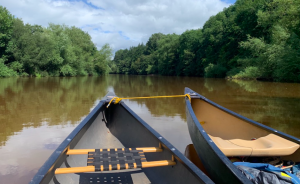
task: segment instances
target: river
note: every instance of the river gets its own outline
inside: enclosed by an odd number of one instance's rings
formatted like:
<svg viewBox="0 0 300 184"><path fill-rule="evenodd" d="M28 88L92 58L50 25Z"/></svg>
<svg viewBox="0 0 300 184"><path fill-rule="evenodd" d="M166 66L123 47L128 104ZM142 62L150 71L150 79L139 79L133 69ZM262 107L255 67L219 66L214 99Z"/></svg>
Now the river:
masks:
<svg viewBox="0 0 300 184"><path fill-rule="evenodd" d="M113 91L120 97L152 96L161 95L180 95L184 93L184 87L188 87L221 105L254 120L294 136L300 138L300 84L216 79L208 79L192 77L141 76L112 75L98 77L46 78L6 78L0 79L0 183L28 183L40 167L57 147L91 110L108 91ZM178 149L183 152L186 145L191 143L188 133L185 114L185 103L183 98L169 98L165 99L154 99L124 100L127 105L143 119L172 143Z"/></svg>

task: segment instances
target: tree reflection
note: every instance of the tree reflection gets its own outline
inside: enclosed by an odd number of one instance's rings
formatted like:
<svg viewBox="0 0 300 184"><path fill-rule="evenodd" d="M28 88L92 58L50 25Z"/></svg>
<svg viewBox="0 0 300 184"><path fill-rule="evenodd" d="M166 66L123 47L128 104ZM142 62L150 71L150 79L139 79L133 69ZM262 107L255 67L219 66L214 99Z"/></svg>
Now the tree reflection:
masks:
<svg viewBox="0 0 300 184"><path fill-rule="evenodd" d="M117 96L122 97L139 97L148 96L179 95L184 94L184 88L188 87L201 94L213 101L231 110L261 123L297 137L300 137L300 116L300 85L296 84L230 80L220 79L207 79L192 77L141 76L117 75L108 75L110 76L94 77L54 78L6 78L0 80L0 146L4 145L8 137L20 131L25 127L37 127L47 123L48 126L57 125L76 124L90 111L96 101L101 99L109 90L114 90ZM185 112L185 102L183 97L181 98L139 99L134 101L138 104L144 104L148 109L152 116L163 116L172 117L177 116L181 117L183 121L186 121Z"/></svg>
<svg viewBox="0 0 300 184"><path fill-rule="evenodd" d="M116 75L112 78L108 78L113 87L117 95L121 97L146 96L175 95L183 94L184 87L188 87L201 94L211 100L233 111L266 125L297 137L300 137L300 132L298 131L300 127L300 84L279 83L252 81L231 80L219 79L208 79L188 77L137 76L120 75ZM163 98L161 99L145 99L133 100L140 104L145 104L149 110L152 116L168 116L172 117L178 115L186 122L185 111L185 103L183 98Z"/></svg>
<svg viewBox="0 0 300 184"><path fill-rule="evenodd" d="M200 81L204 80L200 78L182 77L177 77L155 76L135 76L121 75L117 75L113 80L113 86L116 94L120 97L142 97L153 96L176 95L184 95L184 87L191 85L196 82L190 79L196 79L196 81ZM145 104L151 113L152 116L172 116L180 115L185 121L185 102L183 97L181 98L170 98L148 99L143 99L133 100L140 104Z"/></svg>
<svg viewBox="0 0 300 184"><path fill-rule="evenodd" d="M94 104L97 99L101 99L107 92L107 86L106 77L87 77L65 78L55 78L9 78L1 79L0 88L0 146L3 146L10 135L20 131L25 127L37 127L45 123L50 126L54 125L75 124L84 116L88 114L90 109Z"/></svg>
<svg viewBox="0 0 300 184"><path fill-rule="evenodd" d="M298 131L300 127L300 84L279 83L252 81L231 80L219 79L208 79L188 77L137 76L120 75L116 75L115 78L110 78L113 82L114 89L117 95L121 97L146 96L175 95L182 94L185 87L189 87L208 98L221 105L233 111L266 125L297 137L300 137L300 132ZM179 115L185 122L185 103L183 98L164 98L160 99L149 99L133 100L140 104L145 104L149 110L152 116L174 116Z"/></svg>
<svg viewBox="0 0 300 184"><path fill-rule="evenodd" d="M300 127L300 84L286 83L262 82L256 81L234 80L225 81L210 79L206 79L204 85L208 92L205 96L217 103L231 110L249 118L271 127L300 138L300 132L298 131Z"/></svg>

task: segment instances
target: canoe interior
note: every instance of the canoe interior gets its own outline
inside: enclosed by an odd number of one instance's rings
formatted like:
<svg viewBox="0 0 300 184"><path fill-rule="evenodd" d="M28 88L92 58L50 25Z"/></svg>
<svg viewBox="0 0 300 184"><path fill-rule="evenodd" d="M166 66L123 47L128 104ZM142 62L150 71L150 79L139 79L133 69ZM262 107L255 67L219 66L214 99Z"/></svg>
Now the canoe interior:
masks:
<svg viewBox="0 0 300 184"><path fill-rule="evenodd" d="M178 151L166 140L151 128L130 109L122 102L116 105L112 105L107 109L104 102L100 102L86 121L80 128L68 144L64 143L55 151L58 155L53 154L40 170L43 170L43 167L49 167L49 171L44 175L39 174L33 179L31 183L93 183L185 183L213 183L206 175ZM145 153L147 161L171 160L173 155L176 162L175 166L152 167L150 168L123 170L86 173L64 174L54 174L55 168L78 167L82 167L87 165L87 155L65 155L67 148L72 149L88 149L125 148L148 147L158 147L160 143L164 151L156 153ZM42 177L41 182L36 182L38 177ZM52 167L49 166L52 159ZM70 137L71 133L66 140Z"/></svg>
<svg viewBox="0 0 300 184"><path fill-rule="evenodd" d="M203 122L201 124L207 133L210 135L223 138L224 139L240 139L251 140L252 138L256 138L266 136L269 132L265 130L251 124L247 123L241 119L231 115L212 105L202 100L198 99L192 99L192 107L197 118L199 122Z"/></svg>
<svg viewBox="0 0 300 184"><path fill-rule="evenodd" d="M270 128L263 127L248 121L240 117L235 116L206 101L199 99L192 99L192 107L195 114L197 118L201 125L208 135L219 138L223 140L233 140L230 142L238 142L239 139L241 142L245 140L245 147L249 146L250 148L250 143L255 142L251 139L258 139L267 136L271 134L276 134L281 137L287 140L299 145L299 141L295 138L294 140L289 136L277 131L277 132ZM272 154L272 156L279 156L284 160L292 160L296 162L300 162L300 150L299 147L296 151L289 155L285 155L283 156L278 153L278 155L276 155L276 149L270 150L275 152ZM256 145L262 147L266 145ZM242 156L248 156L246 155L239 155ZM270 146L269 144L265 146Z"/></svg>
<svg viewBox="0 0 300 184"><path fill-rule="evenodd" d="M186 110L188 127L191 138L196 151L202 163L211 179L216 183L253 183L244 176L242 174L230 161L218 148L209 141L209 136L206 134L204 129L200 125L196 117L193 113L190 103L186 99L187 108Z"/></svg>

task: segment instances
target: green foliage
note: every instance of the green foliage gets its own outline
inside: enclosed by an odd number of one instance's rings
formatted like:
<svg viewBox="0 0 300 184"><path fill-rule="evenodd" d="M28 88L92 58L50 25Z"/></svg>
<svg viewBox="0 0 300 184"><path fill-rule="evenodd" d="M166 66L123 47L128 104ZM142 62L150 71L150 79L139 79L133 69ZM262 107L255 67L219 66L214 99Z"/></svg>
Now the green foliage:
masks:
<svg viewBox="0 0 300 184"><path fill-rule="evenodd" d="M225 77L226 72L226 68L220 65L215 65L211 63L205 68L205 77L210 78L220 78Z"/></svg>
<svg viewBox="0 0 300 184"><path fill-rule="evenodd" d="M294 34L292 34L288 40L289 44L284 46L284 51L278 60L276 69L273 74L273 78L274 77L276 81L297 82L300 82L300 39L298 35Z"/></svg>
<svg viewBox="0 0 300 184"><path fill-rule="evenodd" d="M15 71L19 73L22 73L23 71L23 64L17 61L13 61L15 62L10 63L9 68L10 68Z"/></svg>
<svg viewBox="0 0 300 184"><path fill-rule="evenodd" d="M0 77L7 77L16 76L17 73L8 67L4 64L4 61L1 57L0 60Z"/></svg>
<svg viewBox="0 0 300 184"><path fill-rule="evenodd" d="M114 65L118 68L116 70L115 68L113 73L128 74L147 74L146 70L148 66L151 62L149 61L148 57L143 55L146 51L147 47L143 44L140 44L136 47L130 47L130 49L120 50L115 53L115 56L112 64L110 65Z"/></svg>
<svg viewBox="0 0 300 184"><path fill-rule="evenodd" d="M95 54L96 56L94 60L95 66L95 71L99 74L103 74L107 73L108 69L108 64L110 61L111 56L112 58L112 51L111 47L107 44L106 44ZM92 71L92 68L91 69Z"/></svg>
<svg viewBox="0 0 300 184"><path fill-rule="evenodd" d="M39 73L35 73L35 77L40 78L43 76Z"/></svg>
<svg viewBox="0 0 300 184"><path fill-rule="evenodd" d="M154 69L153 65L148 65L148 66L146 70L147 74L149 74L153 73L153 67Z"/></svg>
<svg viewBox="0 0 300 184"><path fill-rule="evenodd" d="M237 74L232 76L232 78L243 79L255 79L261 76L261 73L258 67L250 66L251 67L247 67L242 71L241 71Z"/></svg>
<svg viewBox="0 0 300 184"><path fill-rule="evenodd" d="M38 25L24 24L22 20L15 18L4 8L0 5L0 58L2 57L6 61L2 64L9 68L20 76L35 76L39 77L50 76L65 76L88 75L99 75L107 73L109 69L108 64L112 55L112 51L108 44L104 45L100 50L97 49L89 34L76 27L71 27L64 25L49 24L48 28L44 28ZM11 74L5 74L5 76L10 76Z"/></svg>
<svg viewBox="0 0 300 184"><path fill-rule="evenodd" d="M159 57L158 60L158 72L163 75L175 75L176 73L175 74L176 67L178 63L178 56L177 49L179 45L179 36L175 34L168 34L170 35L166 35L159 40L158 43L159 47L157 51Z"/></svg>
<svg viewBox="0 0 300 184"><path fill-rule="evenodd" d="M141 45L128 49L117 51L113 63L115 67L113 73L142 74L179 75L192 76L218 77L249 78L264 78L270 80L289 82L300 82L300 55L299 57L300 49L300 0L238 0L235 4L225 9L214 16L210 17L208 21L204 24L203 29L193 30L188 30L181 35L165 35L160 33L156 33L151 36L145 46ZM135 51L140 49L140 53Z"/></svg>
<svg viewBox="0 0 300 184"><path fill-rule="evenodd" d="M199 63L197 63L196 57L197 47L200 43L200 39L202 36L202 31L203 30L199 29L197 30L188 30L181 35L180 34L179 41L179 45L178 52L179 56L179 61L176 68L176 75L196 76L200 76L200 71L196 68L200 68Z"/></svg>
<svg viewBox="0 0 300 184"><path fill-rule="evenodd" d="M13 22L14 18L6 8L2 6L0 6L0 58L1 58L5 57L7 48L10 43L9 43L10 41L13 28Z"/></svg>
<svg viewBox="0 0 300 184"><path fill-rule="evenodd" d="M299 19L300 15L299 9L300 7L300 2L292 0L274 0L265 4L265 9L257 11L258 23L263 27L267 29L269 34L261 34L260 38L248 36L248 40L240 43L241 47L247 51L248 55L241 58L244 67L255 66L259 71L261 77L271 79L278 81L293 82L300 82L300 78L299 67L300 63L299 52L299 40L300 33L299 29L300 23Z"/></svg>
<svg viewBox="0 0 300 184"><path fill-rule="evenodd" d="M75 76L77 73L75 69L70 66L70 65L67 64L65 65L62 67L61 66L60 72L62 76Z"/></svg>
<svg viewBox="0 0 300 184"><path fill-rule="evenodd" d="M232 68L231 70L226 73L226 76L230 78L239 73L240 71L241 73L241 68Z"/></svg>
<svg viewBox="0 0 300 184"><path fill-rule="evenodd" d="M145 53L147 55L149 55L155 52L158 48L159 47L158 42L164 35L161 33L156 33L151 36L146 44L146 48Z"/></svg>
<svg viewBox="0 0 300 184"><path fill-rule="evenodd" d="M203 29L189 30L180 35L156 33L151 36L145 46L142 42L138 46L116 52L113 61L110 61L112 50L106 43L99 51L92 41L90 35L78 28L52 24L45 28L38 25L24 24L22 20L13 17L4 7L0 6L0 40L1 76L57 76L98 75L107 73L134 74L144 75L149 74L219 77L248 78L263 78L277 81L292 82L300 82L300 1L296 0L238 0L235 4L214 15L204 24Z"/></svg>

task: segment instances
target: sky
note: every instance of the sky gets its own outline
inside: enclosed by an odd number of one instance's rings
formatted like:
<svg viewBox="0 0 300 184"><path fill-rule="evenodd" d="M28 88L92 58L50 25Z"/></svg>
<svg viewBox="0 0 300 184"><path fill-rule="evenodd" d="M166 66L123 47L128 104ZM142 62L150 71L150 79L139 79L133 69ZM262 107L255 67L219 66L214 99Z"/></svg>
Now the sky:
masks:
<svg viewBox="0 0 300 184"><path fill-rule="evenodd" d="M181 34L186 30L203 28L202 27L209 17L216 14L236 2L233 0L0 0L0 5L6 7L10 12L14 16L22 19L25 23L41 25L47 27L48 23L63 24L70 26L75 26L90 34L94 43L100 49L105 43L109 43L114 52L120 49L125 49L143 43L145 44L151 35L155 33L172 34L172 33Z"/></svg>

